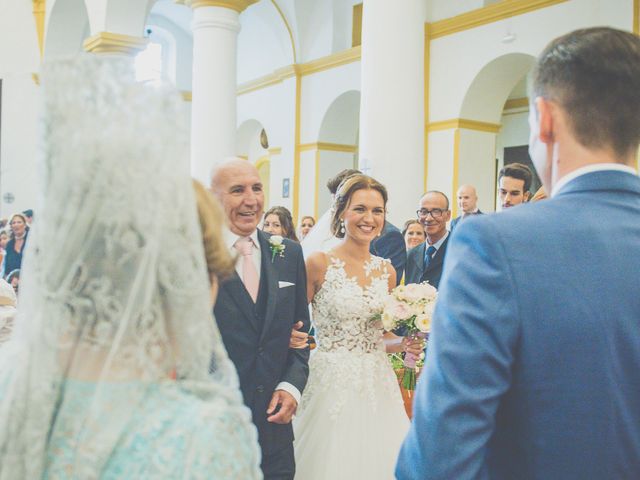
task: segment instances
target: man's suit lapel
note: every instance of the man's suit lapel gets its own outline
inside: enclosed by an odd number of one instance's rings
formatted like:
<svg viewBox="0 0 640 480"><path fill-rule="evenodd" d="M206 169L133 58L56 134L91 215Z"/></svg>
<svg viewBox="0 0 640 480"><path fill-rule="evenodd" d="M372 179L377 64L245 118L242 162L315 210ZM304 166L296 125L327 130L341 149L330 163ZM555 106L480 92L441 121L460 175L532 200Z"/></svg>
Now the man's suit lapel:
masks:
<svg viewBox="0 0 640 480"><path fill-rule="evenodd" d="M260 243L261 255L261 268L262 272L266 277L263 285L267 287L266 296L266 308L263 328L261 334L262 340L273 322L275 310L278 291L278 277L275 264L283 259L276 255L272 263L272 255L269 242L267 236L258 230L258 239Z"/></svg>
<svg viewBox="0 0 640 480"><path fill-rule="evenodd" d="M247 319L258 332L259 328L258 321L255 315L255 308L254 304L241 279L238 274L234 271L229 279L224 283L224 287Z"/></svg>
<svg viewBox="0 0 640 480"><path fill-rule="evenodd" d="M449 234L438 250L436 252L429 264L426 270L424 271L423 276L440 266L443 262L447 243L451 234L450 232Z"/></svg>
<svg viewBox="0 0 640 480"><path fill-rule="evenodd" d="M416 278L419 283L424 274L424 258L425 254L426 242L424 242L417 247L417 254L413 256L414 266L417 273Z"/></svg>

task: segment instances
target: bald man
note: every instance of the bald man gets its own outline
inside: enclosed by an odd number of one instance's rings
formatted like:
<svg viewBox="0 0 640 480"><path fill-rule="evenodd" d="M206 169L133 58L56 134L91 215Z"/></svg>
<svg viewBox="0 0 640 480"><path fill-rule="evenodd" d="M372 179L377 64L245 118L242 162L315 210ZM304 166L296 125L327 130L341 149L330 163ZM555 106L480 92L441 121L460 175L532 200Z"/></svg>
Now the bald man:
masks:
<svg viewBox="0 0 640 480"><path fill-rule="evenodd" d="M226 348L237 369L245 403L251 409L254 423L257 427L262 454L262 468L265 479L293 479L295 472L292 419L307 381L309 352L308 347L297 349L289 348L290 330L300 321L304 332L309 331L309 317L306 293L306 272L300 244L283 238L284 250L276 251L270 241L270 235L256 228L263 214L264 198L263 186L256 168L244 159L230 159L213 171L212 188L224 209L228 222L224 235L229 250L239 257L235 272L221 283L214 313Z"/></svg>
<svg viewBox="0 0 640 480"><path fill-rule="evenodd" d="M456 218L451 221L450 228L452 232L459 221L472 215L483 214L477 207L477 195L475 187L471 185L462 185L457 192L457 203L460 214Z"/></svg>

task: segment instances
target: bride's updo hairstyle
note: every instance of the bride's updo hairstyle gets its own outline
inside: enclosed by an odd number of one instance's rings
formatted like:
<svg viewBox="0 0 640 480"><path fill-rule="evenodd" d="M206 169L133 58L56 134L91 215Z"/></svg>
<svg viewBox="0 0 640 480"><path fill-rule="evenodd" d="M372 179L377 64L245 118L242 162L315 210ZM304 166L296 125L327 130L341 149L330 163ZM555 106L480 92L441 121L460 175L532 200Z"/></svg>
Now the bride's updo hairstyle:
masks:
<svg viewBox="0 0 640 480"><path fill-rule="evenodd" d="M341 217L349 205L352 197L355 192L359 190L366 189L374 190L380 193L384 201L385 211L388 198L387 190L383 185L373 178L362 174L358 174L346 178L339 186L335 195L333 216L331 222L331 233L338 238L344 238L345 234L341 229Z"/></svg>

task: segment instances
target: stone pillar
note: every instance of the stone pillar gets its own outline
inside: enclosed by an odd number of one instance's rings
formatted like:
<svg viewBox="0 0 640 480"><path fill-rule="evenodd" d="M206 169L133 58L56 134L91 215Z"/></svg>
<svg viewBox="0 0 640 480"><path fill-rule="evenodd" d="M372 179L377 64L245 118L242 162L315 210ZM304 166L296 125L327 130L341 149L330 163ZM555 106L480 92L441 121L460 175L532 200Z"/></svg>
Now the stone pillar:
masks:
<svg viewBox="0 0 640 480"><path fill-rule="evenodd" d="M240 29L239 16L242 11L257 0L188 0L184 2L193 9L193 49L192 106L191 141L191 170L192 176L209 186L212 167L227 157L235 156L237 119L236 103L237 87L236 75L237 57L237 36Z"/></svg>
<svg viewBox="0 0 640 480"><path fill-rule="evenodd" d="M414 217L417 204L423 192L424 164L424 87L425 2L421 0L404 0L401 5L387 0L364 0L362 31L361 70L361 103L360 114L359 169L374 177L387 187L389 194L389 220L399 226L406 219Z"/></svg>

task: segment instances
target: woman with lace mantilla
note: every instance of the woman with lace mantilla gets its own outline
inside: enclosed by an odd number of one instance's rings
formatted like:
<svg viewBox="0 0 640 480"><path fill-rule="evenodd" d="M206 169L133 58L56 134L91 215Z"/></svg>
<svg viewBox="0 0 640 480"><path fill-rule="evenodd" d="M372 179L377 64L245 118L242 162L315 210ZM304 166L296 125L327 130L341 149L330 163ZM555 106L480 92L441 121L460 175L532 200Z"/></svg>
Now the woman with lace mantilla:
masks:
<svg viewBox="0 0 640 480"><path fill-rule="evenodd" d="M397 453L409 426L395 375L385 354L405 350L420 354L422 342L391 342L385 347L384 337L394 335L383 331L381 325L371 319L382 310L385 295L396 285L395 271L389 262L369 253L370 243L380 232L384 224L387 195L385 187L366 175L355 175L345 180L338 189L331 226L332 233L343 241L328 253L316 252L307 258L308 296L311 303L318 342L317 352L310 359L310 376L294 423L297 478L306 480L366 478L370 480L392 479Z"/></svg>

